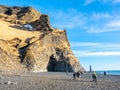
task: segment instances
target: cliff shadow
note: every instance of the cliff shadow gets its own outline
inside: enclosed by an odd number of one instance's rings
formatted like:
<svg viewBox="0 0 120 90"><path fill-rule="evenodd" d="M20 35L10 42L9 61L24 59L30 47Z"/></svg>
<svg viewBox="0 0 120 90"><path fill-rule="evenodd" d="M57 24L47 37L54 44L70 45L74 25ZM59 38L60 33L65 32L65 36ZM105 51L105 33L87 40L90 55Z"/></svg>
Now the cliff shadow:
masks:
<svg viewBox="0 0 120 90"><path fill-rule="evenodd" d="M73 69L70 63L69 63L64 60L56 60L54 56L52 54L49 59L48 66L47 67L47 71L50 72L73 72Z"/></svg>
<svg viewBox="0 0 120 90"><path fill-rule="evenodd" d="M49 63L48 61L47 71L50 72L54 72L56 67L57 63L56 59L52 56L54 55L50 56Z"/></svg>
<svg viewBox="0 0 120 90"><path fill-rule="evenodd" d="M21 62L22 63L25 57L26 53L27 50L30 45L34 43L30 43L31 41L34 37L34 36L30 38L27 38L25 41L26 45L20 48L19 49L20 58Z"/></svg>

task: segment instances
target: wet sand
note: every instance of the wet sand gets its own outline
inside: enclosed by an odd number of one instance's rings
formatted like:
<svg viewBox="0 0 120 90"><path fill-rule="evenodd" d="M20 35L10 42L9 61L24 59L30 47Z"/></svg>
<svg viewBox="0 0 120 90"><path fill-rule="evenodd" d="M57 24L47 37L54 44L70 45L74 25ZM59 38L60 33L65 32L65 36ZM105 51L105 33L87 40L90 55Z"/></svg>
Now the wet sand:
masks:
<svg viewBox="0 0 120 90"><path fill-rule="evenodd" d="M91 74L90 73L86 73L81 76L80 80L74 80L72 76L72 73L67 73L69 74L65 73L55 72L44 72L42 73L28 73L20 75L6 76L0 76L0 90L120 90L120 76L114 75L108 75L106 76L102 75L98 75L97 80L97 84L96 82L92 82Z"/></svg>

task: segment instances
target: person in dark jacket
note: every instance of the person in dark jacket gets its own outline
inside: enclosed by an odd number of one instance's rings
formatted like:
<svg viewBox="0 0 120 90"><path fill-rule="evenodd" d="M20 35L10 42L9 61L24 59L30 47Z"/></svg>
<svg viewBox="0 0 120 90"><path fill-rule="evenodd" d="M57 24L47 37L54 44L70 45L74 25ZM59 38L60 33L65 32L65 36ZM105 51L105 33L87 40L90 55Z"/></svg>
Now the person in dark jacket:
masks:
<svg viewBox="0 0 120 90"><path fill-rule="evenodd" d="M79 79L80 75L80 74L79 70L76 74L78 79Z"/></svg>
<svg viewBox="0 0 120 90"><path fill-rule="evenodd" d="M76 72L73 73L73 78L76 79Z"/></svg>
<svg viewBox="0 0 120 90"><path fill-rule="evenodd" d="M106 76L106 72L104 70L104 76Z"/></svg>

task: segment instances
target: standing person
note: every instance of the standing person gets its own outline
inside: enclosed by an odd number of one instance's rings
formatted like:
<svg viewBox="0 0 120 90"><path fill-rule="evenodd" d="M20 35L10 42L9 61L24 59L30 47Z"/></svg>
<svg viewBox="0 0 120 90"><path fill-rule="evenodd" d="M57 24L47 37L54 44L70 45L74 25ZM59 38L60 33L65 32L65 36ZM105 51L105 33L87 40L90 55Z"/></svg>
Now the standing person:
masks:
<svg viewBox="0 0 120 90"><path fill-rule="evenodd" d="M77 76L78 81L80 77L80 72L78 71L76 74Z"/></svg>
<svg viewBox="0 0 120 90"><path fill-rule="evenodd" d="M93 71L92 74L93 82L97 82L97 75L95 71Z"/></svg>
<svg viewBox="0 0 120 90"><path fill-rule="evenodd" d="M73 78L76 79L76 72L73 73Z"/></svg>
<svg viewBox="0 0 120 90"><path fill-rule="evenodd" d="M104 70L104 76L106 76L106 72Z"/></svg>

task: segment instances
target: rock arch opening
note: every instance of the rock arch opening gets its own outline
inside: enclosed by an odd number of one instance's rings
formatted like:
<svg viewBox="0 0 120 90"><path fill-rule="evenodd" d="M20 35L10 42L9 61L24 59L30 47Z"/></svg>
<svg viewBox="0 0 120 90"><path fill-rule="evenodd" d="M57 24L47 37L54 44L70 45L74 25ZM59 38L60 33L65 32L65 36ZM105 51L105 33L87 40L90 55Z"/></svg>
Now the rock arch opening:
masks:
<svg viewBox="0 0 120 90"><path fill-rule="evenodd" d="M48 71L53 72L57 69L55 69L57 65L57 62L53 55L52 56L51 55L48 63L47 70Z"/></svg>

